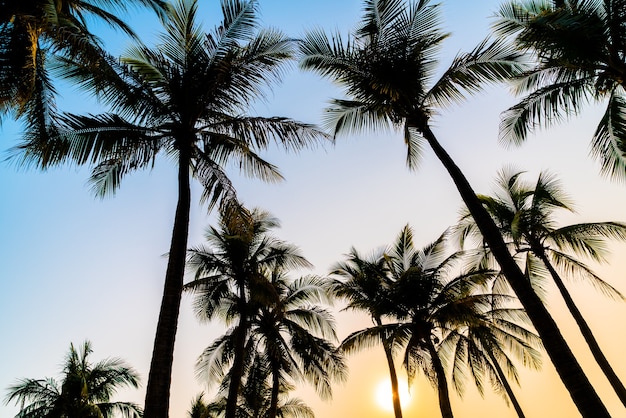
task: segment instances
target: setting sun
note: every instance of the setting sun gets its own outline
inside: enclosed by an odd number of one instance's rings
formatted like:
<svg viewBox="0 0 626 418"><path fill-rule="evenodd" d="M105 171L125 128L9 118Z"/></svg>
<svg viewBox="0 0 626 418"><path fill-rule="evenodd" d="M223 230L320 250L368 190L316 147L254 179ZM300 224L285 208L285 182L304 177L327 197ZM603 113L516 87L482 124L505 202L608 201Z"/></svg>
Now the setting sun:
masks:
<svg viewBox="0 0 626 418"><path fill-rule="evenodd" d="M387 379L380 381L376 387L375 392L375 400L379 407L389 411L393 411L391 384L388 378ZM406 380L401 379L399 382L399 393L401 406L404 407L410 403L411 397Z"/></svg>

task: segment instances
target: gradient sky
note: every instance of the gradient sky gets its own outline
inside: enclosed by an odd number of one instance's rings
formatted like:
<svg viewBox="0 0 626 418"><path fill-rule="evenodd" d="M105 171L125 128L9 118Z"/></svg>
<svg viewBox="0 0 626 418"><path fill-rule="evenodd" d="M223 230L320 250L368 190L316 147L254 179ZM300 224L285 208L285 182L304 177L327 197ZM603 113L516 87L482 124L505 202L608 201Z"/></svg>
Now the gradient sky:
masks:
<svg viewBox="0 0 626 418"><path fill-rule="evenodd" d="M0 166L0 382L2 391L17 378L56 377L70 342L78 344L87 338L93 342L93 361L111 356L125 358L146 380L160 300L175 203L175 169L162 159L154 170L128 175L115 198L95 199L86 185L88 170L66 166L43 173L14 167L5 161ZM265 208L283 222L276 235L299 246L315 267L314 272L323 274L353 246L365 254L391 242L407 222L415 229L416 245L425 245L456 221L461 202L451 181L428 149L418 172L407 171L403 139L392 133L365 134L338 138L337 143L290 155L274 149L264 155L279 167L288 181L271 185L233 175L241 198L248 206ZM556 173L577 204L578 214L564 217L564 222L626 220L624 185L601 178L598 164L588 157L588 144L602 108L589 105L584 115L560 127L533 136L520 148L505 148L497 139L499 113L515 102L504 87L494 88L438 116L433 129L479 193L490 193L497 171L508 164L527 171L533 181L541 169ZM321 402L309 388L297 391L321 418L357 416L365 418L392 417L392 413L377 406L373 396L379 381L386 378L382 348L350 357L350 377L344 386L337 386L333 402ZM315 27L345 30L354 26L361 13L360 0L260 1L263 21L296 37ZM184 417L192 399L205 388L195 380L193 365L199 353L224 329L219 325L199 325L190 310L190 297L184 297L175 355L170 417ZM257 105L250 113L287 116L307 122L319 123L327 99L341 95L331 84L313 75L300 72L294 68L265 104ZM590 286L577 285L572 293L618 374L626 379L626 364L622 353L626 338L626 305L598 296ZM443 0L445 27L452 32L441 57L445 65L458 51L470 49L485 36L500 0ZM517 389L527 416L561 418L577 416L576 410L546 357L543 371L522 373L522 389ZM550 308L603 399L615 417L626 416L617 398L594 365L557 297L549 297ZM463 400L452 394L456 417L515 417L514 412L491 392L481 399L470 386ZM420 376L411 389L413 398L404 415L408 417L439 416L436 394ZM625 293L626 246L614 245L610 265L597 267L603 278ZM190 245L201 244L203 230L216 219L197 203L192 207ZM77 112L92 109L89 97L64 88L60 106ZM130 20L148 44L159 28L152 17L138 13ZM367 319L350 313L337 315L340 337L368 324ZM13 122L2 123L0 150L6 151L17 143L20 128ZM204 1L200 10L206 29L217 23L217 0ZM107 32L103 36L112 52L120 54L129 42ZM121 392L119 399L143 403L143 390ZM0 418L11 418L18 410L15 406L0 404Z"/></svg>

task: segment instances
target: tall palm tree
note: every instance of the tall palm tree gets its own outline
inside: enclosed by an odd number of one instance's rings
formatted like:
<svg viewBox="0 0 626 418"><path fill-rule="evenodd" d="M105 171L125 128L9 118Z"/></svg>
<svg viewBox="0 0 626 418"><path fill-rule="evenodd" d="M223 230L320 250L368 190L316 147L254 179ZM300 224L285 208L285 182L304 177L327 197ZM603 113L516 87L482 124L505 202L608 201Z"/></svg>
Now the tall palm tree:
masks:
<svg viewBox="0 0 626 418"><path fill-rule="evenodd" d="M278 226L278 221L267 213L259 210L248 212L244 210L232 211L225 210L220 214L220 228L209 227L206 237L209 246L200 246L189 251L189 268L195 272L195 280L185 285L186 289L195 293L194 307L199 318L208 321L221 317L231 328L206 349L198 361L200 376L224 378L224 364L230 364L226 411L226 418L235 418L237 400L246 365L256 352L254 339L250 338L252 324L260 306L277 293L265 275L267 271L311 266L307 260L301 256L297 248L272 236L270 230Z"/></svg>
<svg viewBox="0 0 626 418"><path fill-rule="evenodd" d="M48 61L60 57L77 59L94 70L105 63L101 41L87 28L87 18L95 18L130 35L134 35L130 27L114 12L124 13L130 5L148 5L159 13L163 12L166 3L162 0L32 0L28 1L0 1L0 117L10 112L19 118L23 118L30 129L37 129L41 134L45 134L45 127L55 116L54 98L55 90L49 72Z"/></svg>
<svg viewBox="0 0 626 418"><path fill-rule="evenodd" d="M484 205L501 229L502 233L514 244L514 249L517 253L526 255L527 264L542 264L559 291L598 364L622 402L626 407L626 389L607 359L593 333L574 301L557 269L569 276L576 276L588 279L598 288L606 294L615 298L623 299L622 295L614 288L600 278L576 256L584 256L598 262L606 261L606 251L605 243L608 238L626 240L626 225L615 222L597 222L558 226L556 219L558 209L573 212L573 208L556 177L545 172L540 173L534 185L521 181L522 172L510 172L505 170L500 175L497 183L499 189L494 196L481 196ZM460 236L481 236L470 216L466 214L461 220L459 227ZM541 274L541 270L533 269L534 274Z"/></svg>
<svg viewBox="0 0 626 418"><path fill-rule="evenodd" d="M346 310L361 311L367 313L375 324L380 327L383 325L383 317L389 314L394 303L389 294L391 283L388 278L382 254L371 259L365 259L353 248L347 256L347 260L336 264L331 273L339 277L332 285L333 294L347 302ZM397 373L394 361L392 339L387 335L381 332L380 337L384 351L389 371L392 394L392 402L395 418L402 418L402 412Z"/></svg>
<svg viewBox="0 0 626 418"><path fill-rule="evenodd" d="M389 318L388 322L351 333L342 343L340 347L348 352L370 346L375 342L381 340L381 335L387 335L392 342L393 347L403 349L403 362L410 384L420 370L430 381L437 390L442 418L451 418L453 415L444 365L438 351L440 344L450 332L464 328L473 322L482 320L482 314L490 305L494 299L493 295L476 293L491 280L492 271L474 271L453 276L453 272L457 269L460 254L446 255L443 237L421 250L414 248L412 229L407 226L402 230L393 246L384 255L385 263L392 286L390 298L395 302L395 307L387 314Z"/></svg>
<svg viewBox="0 0 626 418"><path fill-rule="evenodd" d="M606 110L599 122L591 141L591 154L601 162L601 173L622 179L626 174L626 90L626 15L623 0L571 0L556 2L541 0L525 1L508 1L500 7L494 29L500 36L513 36L517 47L532 53L537 60L537 66L515 83L516 93L525 95L520 102L503 113L500 133L502 138L513 143L521 143L536 127L548 127L583 111L585 104L592 102L606 102Z"/></svg>
<svg viewBox="0 0 626 418"><path fill-rule="evenodd" d="M304 276L294 280L288 279L283 271L275 270L267 274L273 292L258 309L251 322L250 338L255 341L257 349L268 365L271 376L271 395L267 418L277 418L281 388L286 387L285 381L306 381L314 386L321 399L331 399L333 381L344 380L346 368L342 355L337 350L333 342L337 340L332 314L318 304L328 303L329 291L327 280L316 276Z"/></svg>
<svg viewBox="0 0 626 418"><path fill-rule="evenodd" d="M141 408L137 405L127 402L111 402L111 398L120 387L128 386L138 388L139 378L137 373L123 361L115 358L104 360L94 364L87 359L92 352L90 341L85 341L78 351L72 343L63 366L63 379L59 382L52 378L40 379L22 379L8 389L6 403L14 401L22 407L16 418L102 418L110 418L119 413L126 417L137 418L142 416Z"/></svg>
<svg viewBox="0 0 626 418"><path fill-rule="evenodd" d="M464 97L465 93L477 91L483 84L507 79L521 72L525 67L519 62L519 53L511 51L503 42L484 42L471 52L457 56L450 67L439 73L436 67L437 54L447 34L442 31L438 6L423 0L407 4L402 0L364 0L364 15L360 25L349 40L344 43L340 35L329 37L319 30L306 35L301 45L301 66L332 79L345 88L350 99L333 101L334 105L328 110L328 121L336 134L371 127L395 126L402 130L408 148L407 161L410 168L415 168L419 160L421 145L425 140L447 170L499 263L504 274L526 310L562 380L578 408L584 416L609 417L608 411L592 386L552 317L508 251L496 225L483 207L465 176L448 153L440 144L430 126L430 119L438 110Z"/></svg>
<svg viewBox="0 0 626 418"><path fill-rule="evenodd" d="M327 136L311 126L281 117L258 117L246 115L250 102L264 97L266 88L279 79L294 50L293 42L277 30L260 30L257 17L257 3L253 1L227 0L222 1L223 22L209 34L202 31L196 18L197 4L196 0L182 0L169 9L163 20L162 44L152 49L141 45L134 47L123 57L111 82L103 86L85 69L75 69L65 74L85 87L94 89L111 109L111 113L83 116L66 113L52 129L55 133L53 140L47 141L35 132L27 134L21 147L25 161L43 167L69 160L79 164L97 163L91 179L96 192L101 195L113 192L124 176L135 170L152 166L160 154L165 154L176 164L178 171L178 196L162 299L147 387L145 413L148 418L166 418L168 411L173 354L183 283L191 201L190 180L195 177L204 186L202 198L212 207L219 202L235 202L235 190L225 170L227 163L236 163L244 173L270 181L283 179L276 167L260 157L256 151L268 147L273 140L288 149L297 150Z"/></svg>

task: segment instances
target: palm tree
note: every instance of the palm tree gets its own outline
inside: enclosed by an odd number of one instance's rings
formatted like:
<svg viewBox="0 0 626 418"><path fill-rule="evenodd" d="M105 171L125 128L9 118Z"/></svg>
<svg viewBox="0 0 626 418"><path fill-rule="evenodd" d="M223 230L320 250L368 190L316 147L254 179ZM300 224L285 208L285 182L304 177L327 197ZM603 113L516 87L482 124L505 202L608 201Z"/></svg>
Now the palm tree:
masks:
<svg viewBox="0 0 626 418"><path fill-rule="evenodd" d="M328 302L329 290L327 280L314 276L305 276L290 281L282 271L276 269L267 275L271 285L271 292L265 303L259 304L258 309L251 322L250 338L254 341L262 357L268 365L271 376L271 395L267 418L277 417L281 388L286 387L285 380L306 381L313 385L321 399L330 399L332 395L332 381L344 380L346 368L343 358L332 342L337 340L332 314L318 304Z"/></svg>
<svg viewBox="0 0 626 418"><path fill-rule="evenodd" d="M354 332L344 339L340 347L348 352L370 346L381 339L381 335L386 335L392 347L403 350L403 364L410 384L420 369L437 390L442 418L453 417L444 365L438 351L440 344L450 332L454 332L466 327L474 321L482 321L482 314L496 298L490 294L476 293L491 280L492 271L473 271L451 277L458 265L460 253L446 256L443 236L420 251L413 245L413 231L407 226L402 230L393 246L384 254L385 266L388 270L388 277L392 284L390 288L390 297L395 303L395 307L387 314L389 321L385 323Z"/></svg>
<svg viewBox="0 0 626 418"><path fill-rule="evenodd" d="M521 181L522 172L514 172L502 171L498 180L499 191L493 197L481 196L484 205L501 229L502 233L514 244L514 249L517 253L526 255L528 265L542 263L558 289L592 353L595 359L621 400L626 407L626 389L608 361L594 335L574 301L557 270L557 267L568 276L574 275L591 280L593 284L607 295L621 299L622 295L614 288L600 278L587 266L574 256L584 256L598 262L606 261L606 248L604 244L607 238L626 240L626 225L615 222L597 222L558 226L555 218L557 209L573 212L572 204L565 195L557 179L552 175L542 172L534 185ZM470 217L467 213L461 220L459 227L460 236L481 236ZM540 275L541 271L534 268L533 272Z"/></svg>
<svg viewBox="0 0 626 418"><path fill-rule="evenodd" d="M137 418L142 416L141 408L137 405L127 402L111 402L110 399L119 388L125 386L138 387L139 379L137 373L120 359L115 358L104 360L94 364L87 359L92 352L90 341L85 341L79 351L71 344L63 366L63 377L61 383L52 378L40 379L22 379L9 388L6 403L14 401L22 407L16 418L102 418L109 418L119 413L126 417Z"/></svg>
<svg viewBox="0 0 626 418"><path fill-rule="evenodd" d="M189 268L195 272L195 280L185 285L185 289L195 292L194 306L198 317L202 320L209 321L215 318L221 318L231 327L224 336L219 338L206 348L198 361L199 375L223 377L224 365L230 364L226 411L226 418L233 418L236 412L237 400L246 365L256 352L254 339L250 338L252 323L259 307L276 292L265 276L266 271L310 266L307 260L299 254L297 248L270 235L269 231L279 225L278 221L267 213L259 210L248 212L244 210L232 211L225 210L221 213L219 229L210 226L205 237L210 246L202 246L189 250Z"/></svg>
<svg viewBox="0 0 626 418"><path fill-rule="evenodd" d="M106 62L102 58L104 53L99 39L90 32L86 24L87 18L95 18L130 35L134 35L130 27L117 16L106 10L114 8L117 12L123 12L131 5L146 5L151 7L158 13L162 13L166 3L162 0L135 0L131 1L117 0L31 0L0 2L0 116L11 112L18 118L23 117L30 129L37 129L41 134L45 134L45 127L55 116L54 99L55 89L49 74L49 60L54 61L57 57L77 59L94 70Z"/></svg>
<svg viewBox="0 0 626 418"><path fill-rule="evenodd" d="M601 162L601 170L603 174L621 178L626 174L626 160L623 155L626 149L626 16L622 0L574 0L555 2L534 0L529 1L509 1L501 6L494 28L500 36L514 36L515 43L521 49L531 52L537 60L537 66L516 82L515 91L519 94L525 94L521 101L503 113L500 135L504 140L519 144L537 127L548 127L582 111L587 102L607 102L606 110L599 122L591 141L591 154Z"/></svg>
<svg viewBox="0 0 626 418"><path fill-rule="evenodd" d="M97 163L91 179L97 193L102 196L115 191L124 176L135 170L152 166L161 153L176 163L178 171L178 196L162 299L147 387L145 413L148 418L166 418L168 411L173 353L183 284L191 199L190 181L193 176L204 186L202 198L212 207L219 202L236 202L235 190L225 170L225 165L234 162L247 174L272 182L282 179L276 167L260 157L257 150L266 148L274 141L288 149L297 150L327 136L311 126L281 117L256 117L245 114L251 101L264 97L264 88L279 80L285 65L294 53L293 42L276 30L258 30L257 6L255 1L225 0L221 3L224 19L210 34L203 33L196 20L197 4L195 0L182 1L169 9L164 19L163 44L153 49L139 45L129 51L108 84L103 86L86 70L72 70L66 74L86 88L93 88L111 108L113 113L85 116L69 114L63 116L61 124L52 128L55 132L53 140L47 141L35 132L27 135L22 146L24 161L43 167L69 160L78 164Z"/></svg>
<svg viewBox="0 0 626 418"><path fill-rule="evenodd" d="M524 70L519 54L502 42L484 42L471 52L457 56L449 68L441 73L436 72L436 57L442 42L448 36L441 29L438 5L429 5L428 0L420 0L407 6L403 0L364 0L364 16L353 36L345 43L339 34L330 38L321 31L307 33L301 44L301 66L330 78L345 88L350 99L333 101L334 105L328 110L328 121L336 134L371 127L395 126L402 130L408 148L407 161L410 168L415 168L419 160L422 142L426 141L447 170L480 229L507 279L527 312L562 380L583 416L608 417L608 411L592 386L552 317L508 251L496 225L483 207L465 176L437 139L430 126L430 120L437 110L463 98L465 92L478 91L482 84L509 79Z"/></svg>
<svg viewBox="0 0 626 418"><path fill-rule="evenodd" d="M481 396L484 392L484 381L488 380L496 391L501 394L507 403L511 403L519 418L524 418L525 415L510 383L510 379L519 384L518 373L511 356L519 357L525 366L537 369L541 366L540 354L537 348L541 346L540 338L522 325L527 322L527 317L521 309L502 307L485 312L483 320L472 321L465 329L451 331L442 342L438 350L440 356L444 359L452 358L452 382L457 392L462 396L464 392L464 383L468 369Z"/></svg>
<svg viewBox="0 0 626 418"><path fill-rule="evenodd" d="M361 311L368 314L376 326L382 327L384 316L389 314L394 303L389 294L391 284L388 279L382 254L371 259L365 259L353 248L347 256L347 260L336 264L331 274L335 275L340 278L333 283L333 294L347 302L346 310ZM389 371L392 393L392 404L396 418L402 418L402 412L399 391L398 379L392 349L392 339L382 332L379 337L383 347Z"/></svg>

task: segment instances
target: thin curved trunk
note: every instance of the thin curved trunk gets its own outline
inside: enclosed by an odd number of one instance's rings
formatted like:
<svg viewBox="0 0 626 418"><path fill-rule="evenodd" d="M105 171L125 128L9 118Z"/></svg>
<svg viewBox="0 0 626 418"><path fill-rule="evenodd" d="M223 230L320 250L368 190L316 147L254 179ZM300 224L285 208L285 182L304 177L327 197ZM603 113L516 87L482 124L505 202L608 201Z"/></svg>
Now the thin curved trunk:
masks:
<svg viewBox="0 0 626 418"><path fill-rule="evenodd" d="M508 397L512 404L519 418L525 418L523 411L511 387L505 374L494 355L492 350L484 350L487 352L493 366L506 392Z"/></svg>
<svg viewBox="0 0 626 418"><path fill-rule="evenodd" d="M626 388L610 364L599 345L592 331L574 302L570 294L559 275L551 264L544 251L540 250L541 247L533 247L533 253L539 257L547 268L550 273L552 278L564 300L567 307L575 321L591 352L595 360L611 385L623 405L626 406Z"/></svg>
<svg viewBox="0 0 626 418"><path fill-rule="evenodd" d="M610 418L610 414L588 379L561 333L556 323L509 252L497 226L479 200L462 172L438 141L428 125L420 127L424 137L450 175L467 207L500 266L503 273L528 315L543 342L545 348L557 372L582 416L586 418Z"/></svg>
<svg viewBox="0 0 626 418"><path fill-rule="evenodd" d="M245 340L247 321L243 318L242 318L239 325L236 330L234 349L235 351L231 372L225 411L225 418L235 418L237 410L237 404L240 387L244 369L245 345Z"/></svg>
<svg viewBox="0 0 626 418"><path fill-rule="evenodd" d="M453 418L453 414L449 394L445 372L437 351L432 342L428 341L427 346L431 358L431 362L435 372L437 384L437 388L440 410L441 410L442 418Z"/></svg>
<svg viewBox="0 0 626 418"><path fill-rule="evenodd" d="M167 418L169 413L169 403L174 347L180 306L182 295L188 236L191 194L190 189L189 156L182 150L179 154L178 183L178 201L176 210L165 279L164 289L155 338L145 400L144 418Z"/></svg>
<svg viewBox="0 0 626 418"><path fill-rule="evenodd" d="M278 401L280 385L280 373L279 369L276 365L272 365L272 387L271 392L270 407L266 418L276 418L278 411Z"/></svg>
<svg viewBox="0 0 626 418"><path fill-rule="evenodd" d="M239 288L239 296L241 305L240 310L240 320L234 335L234 355L228 391L228 396L225 411L225 418L235 418L237 410L237 404L240 387L244 372L244 366L246 351L245 343L248 327L247 306L245 291L245 287L242 283Z"/></svg>
<svg viewBox="0 0 626 418"><path fill-rule="evenodd" d="M402 418L402 412L399 392L399 388L398 379L389 339L382 339L383 346L389 370L392 392L392 399L395 418ZM382 323L380 319L376 317L376 322L378 326L382 326Z"/></svg>

